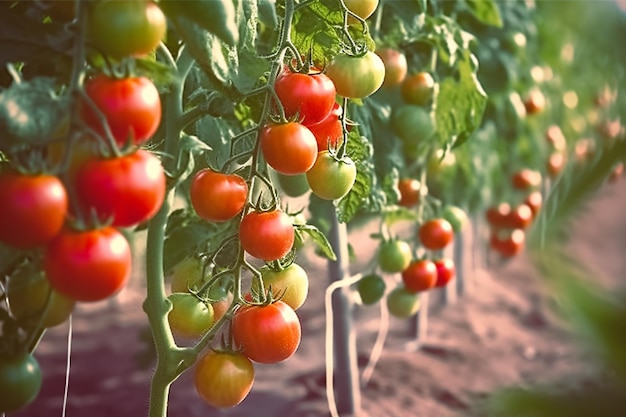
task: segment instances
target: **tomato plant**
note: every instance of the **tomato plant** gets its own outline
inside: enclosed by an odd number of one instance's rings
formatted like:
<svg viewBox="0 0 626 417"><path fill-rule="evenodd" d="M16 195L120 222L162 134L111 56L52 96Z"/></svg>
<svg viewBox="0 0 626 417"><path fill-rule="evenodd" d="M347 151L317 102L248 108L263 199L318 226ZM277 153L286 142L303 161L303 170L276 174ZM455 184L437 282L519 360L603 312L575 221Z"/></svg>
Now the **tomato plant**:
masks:
<svg viewBox="0 0 626 417"><path fill-rule="evenodd" d="M299 320L292 308L282 301L277 301L267 305L250 305L240 308L235 314L232 321L232 335L236 346L240 348L243 354L253 361L267 364L280 362L287 359L293 355L299 346L301 337L301 328Z"/></svg>
<svg viewBox="0 0 626 417"><path fill-rule="evenodd" d="M390 88L402 83L406 77L408 69L408 66L406 56L399 50L391 48L383 48L376 51L376 53L383 61L385 69L385 76L382 86L386 88Z"/></svg>
<svg viewBox="0 0 626 417"><path fill-rule="evenodd" d="M200 397L209 404L218 408L225 408L234 407L246 398L252 387L254 380L254 368L252 362L245 355L235 352L220 351L210 350L199 359L194 369L194 382L196 390Z"/></svg>
<svg viewBox="0 0 626 417"><path fill-rule="evenodd" d="M446 220L442 218L436 218L426 221L419 229L418 234L421 242L424 247L431 250L440 250L447 246L453 240L454 232L451 224Z"/></svg>
<svg viewBox="0 0 626 417"><path fill-rule="evenodd" d="M239 229L239 237L243 249L254 257L268 261L277 260L287 255L293 246L295 238L295 233L292 221L288 215L282 211L278 210L273 210L269 211L253 211L245 215L240 224Z"/></svg>
<svg viewBox="0 0 626 417"><path fill-rule="evenodd" d="M24 175L10 171L0 174L0 241L11 246L22 249L28 249L43 245L59 233L65 221L68 207L68 198L65 188L62 183L57 177L49 175Z"/></svg>
<svg viewBox="0 0 626 417"><path fill-rule="evenodd" d="M434 261L437 271L437 279L435 287L445 287L456 275L456 268L453 260L446 258L442 258Z"/></svg>
<svg viewBox="0 0 626 417"><path fill-rule="evenodd" d="M285 112L286 118L292 118L297 115L301 123L308 126L309 125L319 123L328 117L335 103L336 90L334 85L330 78L325 74L314 68L308 74L295 72L288 70L283 71L276 80L274 87L277 95L280 100Z"/></svg>
<svg viewBox="0 0 626 417"><path fill-rule="evenodd" d="M352 188L356 179L357 172L355 163L348 157L338 158L326 150L319 153L313 166L306 174L307 181L314 195L326 200L334 200L339 199L346 195Z"/></svg>
<svg viewBox="0 0 626 417"><path fill-rule="evenodd" d="M282 269L274 269L267 265L261 268L262 278L263 284L266 291L271 290L272 298L279 299L285 303L295 311L305 302L308 294L309 280L306 272L299 264L294 263ZM257 281L253 281L252 290L258 292L260 288Z"/></svg>
<svg viewBox="0 0 626 417"><path fill-rule="evenodd" d="M407 268L411 261L412 255L412 251L410 245L402 240L394 239L383 242L380 246L378 253L378 264L382 271L390 273L395 273L400 272Z"/></svg>
<svg viewBox="0 0 626 417"><path fill-rule="evenodd" d="M419 292L427 290L434 287L436 285L438 276L437 267L433 262L427 259L422 259L411 262L408 267L402 271L402 280L407 291L412 292Z"/></svg>
<svg viewBox="0 0 626 417"><path fill-rule="evenodd" d="M260 136L261 148L265 159L270 166L280 173L287 175L293 175L302 174L310 170L316 160L318 151L317 146L317 142L313 134L308 128L301 124L293 122L282 124L269 124L262 129Z"/></svg>
<svg viewBox="0 0 626 417"><path fill-rule="evenodd" d="M400 194L400 198L398 202L398 205L406 207L411 207L417 204L420 200L421 188L422 188L421 184L418 180L411 178L401 178L398 183L398 190Z"/></svg>
<svg viewBox="0 0 626 417"><path fill-rule="evenodd" d="M240 176L236 174L227 174L216 172L208 168L206 168L197 172L193 178L190 189L190 193L191 203L196 213L202 218L208 221L218 222L230 220L242 211L247 200L248 194L248 187L246 181Z"/></svg>
<svg viewBox="0 0 626 417"><path fill-rule="evenodd" d="M88 214L93 209L101 219L111 219L113 226L122 227L132 226L147 221L157 212L164 200L166 188L166 178L160 160L148 152L140 149L132 153L121 157L90 159L77 172L75 183L79 199Z"/></svg>
<svg viewBox="0 0 626 417"><path fill-rule="evenodd" d="M357 290L363 304L367 305L371 305L376 303L384 296L386 288L386 284L383 278L376 274L369 274L362 277L357 283Z"/></svg>
<svg viewBox="0 0 626 417"><path fill-rule="evenodd" d="M435 92L435 86L436 84L431 74L427 72L421 72L407 77L401 84L401 93L405 102L420 106L427 106L432 102Z"/></svg>
<svg viewBox="0 0 626 417"><path fill-rule="evenodd" d="M369 96L375 92L382 86L385 75L385 67L383 62L380 57L373 52L368 51L361 55L354 55L340 54L334 57L326 69L326 73L335 85L337 93L343 97L355 99L364 98Z"/></svg>
<svg viewBox="0 0 626 417"><path fill-rule="evenodd" d="M110 131L118 146L122 146L129 142L137 145L141 145L150 139L159 126L161 118L161 103L158 91L152 81L144 77L133 77L118 79L112 78L103 74L99 74L85 82L85 92L98 110L103 115ZM106 136L106 130L99 116L88 103L83 103L81 109L82 116L86 124L102 136Z"/></svg>
<svg viewBox="0 0 626 417"><path fill-rule="evenodd" d="M0 392L2 392L2 396L0 396L0 413L11 413L17 411L29 404L35 399L39 392L42 384L42 373L38 362L30 353L22 352L8 356L0 356Z"/></svg>
<svg viewBox="0 0 626 417"><path fill-rule="evenodd" d="M421 304L419 294L408 290L402 286L398 286L391 291L387 296L387 306L391 315L400 318L407 318L413 316L419 311Z"/></svg>
<svg viewBox="0 0 626 417"><path fill-rule="evenodd" d="M326 150L330 148L335 149L342 143L343 137L343 127L341 121L342 109L339 104L335 103L331 111L324 119L317 123L305 125L314 135L316 139L318 147L318 151Z"/></svg>
<svg viewBox="0 0 626 417"><path fill-rule="evenodd" d="M173 304L168 316L168 321L171 329L174 334L182 337L191 338L198 338L208 331L214 325L214 311L212 305L200 300L196 295L187 292L173 293L168 296L169 301Z"/></svg>
<svg viewBox="0 0 626 417"><path fill-rule="evenodd" d="M131 269L131 251L127 240L120 232L111 227L82 231L65 228L45 247L43 269L53 289L75 300L88 302L101 300L109 297L121 290L129 278Z"/></svg>

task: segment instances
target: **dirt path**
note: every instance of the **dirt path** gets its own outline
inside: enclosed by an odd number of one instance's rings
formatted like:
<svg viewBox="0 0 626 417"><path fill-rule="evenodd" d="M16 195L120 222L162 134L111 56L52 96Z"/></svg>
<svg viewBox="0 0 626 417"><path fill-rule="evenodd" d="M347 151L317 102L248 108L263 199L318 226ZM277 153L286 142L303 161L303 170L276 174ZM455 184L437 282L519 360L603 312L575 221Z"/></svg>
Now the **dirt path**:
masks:
<svg viewBox="0 0 626 417"><path fill-rule="evenodd" d="M362 395L363 414L372 417L414 416L419 417L480 416L476 403L496 387L516 383L530 383L550 381L560 376L593 372L591 367L554 316L551 299L545 296L543 287L525 258L521 256L506 264L472 272L476 286L454 306L432 311L427 340L420 351L405 350L407 321L392 319L390 336L384 353ZM148 329L141 307L143 292L140 280L135 280L115 301L81 306L74 316L73 350L67 417L146 416L152 364ZM303 328L303 343L297 354L287 362L271 366L257 366L257 380L252 393L239 407L227 411L212 410L197 397L189 375L184 375L173 385L170 400L170 416L200 416L309 417L329 415L323 390L324 342L323 292L326 285L325 264L309 252L300 261L307 266L312 286L309 300L300 311ZM626 274L626 220L623 214L626 203L626 180L604 187L576 222L569 250L585 261L603 285L623 287ZM46 375L40 397L27 409L11 415L17 417L60 416L65 375L67 327L62 326L47 333L36 354ZM358 307L355 312L360 362L364 363L369 353L377 326L377 309Z"/></svg>

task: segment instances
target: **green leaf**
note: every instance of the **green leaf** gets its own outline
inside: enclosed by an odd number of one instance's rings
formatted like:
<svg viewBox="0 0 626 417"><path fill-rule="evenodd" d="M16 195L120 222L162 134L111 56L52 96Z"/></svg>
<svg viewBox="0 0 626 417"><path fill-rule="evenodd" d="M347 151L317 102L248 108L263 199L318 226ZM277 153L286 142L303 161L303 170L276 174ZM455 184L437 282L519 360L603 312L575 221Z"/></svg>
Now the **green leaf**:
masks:
<svg viewBox="0 0 626 417"><path fill-rule="evenodd" d="M262 23L268 27L273 29L278 26L278 20L276 12L276 0L258 0L259 19Z"/></svg>
<svg viewBox="0 0 626 417"><path fill-rule="evenodd" d="M333 261L337 260L336 255L333 250L324 233L323 233L316 227L307 223L306 225L297 225L296 227L298 231L308 234L321 252L325 257Z"/></svg>
<svg viewBox="0 0 626 417"><path fill-rule="evenodd" d="M494 26L499 28L503 27L503 23L499 8L495 0L465 0L468 7L471 12L478 20L487 25Z"/></svg>

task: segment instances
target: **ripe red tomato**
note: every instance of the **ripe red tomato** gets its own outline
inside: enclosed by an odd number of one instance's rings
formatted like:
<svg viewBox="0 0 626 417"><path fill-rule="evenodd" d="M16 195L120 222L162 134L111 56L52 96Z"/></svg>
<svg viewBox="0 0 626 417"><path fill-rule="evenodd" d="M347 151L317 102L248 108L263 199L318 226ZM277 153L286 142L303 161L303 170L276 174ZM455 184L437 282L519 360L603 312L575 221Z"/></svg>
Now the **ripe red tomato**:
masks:
<svg viewBox="0 0 626 417"><path fill-rule="evenodd" d="M523 249L525 241L525 234L523 230L519 229L512 230L499 230L492 233L490 240L490 247L495 250L505 257L510 257L520 253Z"/></svg>
<svg viewBox="0 0 626 417"><path fill-rule="evenodd" d="M131 252L129 244L125 237L118 231L110 226L99 229L83 231L78 231L65 228L47 245L44 254L43 269L52 287L59 292L78 301L98 301L109 297L119 292L128 280L131 270Z"/></svg>
<svg viewBox="0 0 626 417"><path fill-rule="evenodd" d="M261 148L265 159L270 166L280 173L287 175L293 175L302 174L308 171L312 167L316 160L318 151L316 138L308 128L301 124L293 122L289 122L284 124L269 124L262 129L260 133Z"/></svg>
<svg viewBox="0 0 626 417"><path fill-rule="evenodd" d="M434 287L445 287L456 275L456 269L453 260L446 258L442 258L434 261L437 271L437 281Z"/></svg>
<svg viewBox="0 0 626 417"><path fill-rule="evenodd" d="M532 89L527 95L524 101L525 106L527 114L531 115L539 113L543 111L546 105L546 100L544 94L538 89Z"/></svg>
<svg viewBox="0 0 626 417"><path fill-rule="evenodd" d="M493 227L507 227L507 219L510 214L511 210L511 206L507 203L500 203L498 206L489 208L486 213L486 217L489 224Z"/></svg>
<svg viewBox="0 0 626 417"><path fill-rule="evenodd" d="M409 291L402 286L398 286L391 291L387 296L387 306L390 314L395 317L402 318L407 318L416 314L419 310L421 303L418 293Z"/></svg>
<svg viewBox="0 0 626 417"><path fill-rule="evenodd" d="M325 119L317 123L311 124L305 124L314 135L316 139L319 151L327 150L329 147L336 148L343 142L343 129L341 121L342 109L339 104L335 103L331 111Z"/></svg>
<svg viewBox="0 0 626 417"><path fill-rule="evenodd" d="M522 169L514 173L512 177L512 183L515 188L521 190L526 190L538 187L541 183L541 173L537 171L529 169Z"/></svg>
<svg viewBox="0 0 626 417"><path fill-rule="evenodd" d="M383 272L392 273L400 272L409 266L412 258L412 251L410 246L406 241L395 239L383 242L380 246L378 253L378 264Z"/></svg>
<svg viewBox="0 0 626 417"><path fill-rule="evenodd" d="M534 191L527 196L524 202L531 210L533 215L533 218L537 216L541 208L543 203L543 199L542 195L540 191Z"/></svg>
<svg viewBox="0 0 626 417"><path fill-rule="evenodd" d="M111 78L103 74L99 74L85 83L85 92L106 119L112 134L118 146L122 146L129 142L139 146L149 140L156 131L160 123L161 117L161 103L158 91L155 86L147 77L134 77L119 79ZM101 135L105 136L105 130L98 116L87 103L82 103L81 114L85 123Z"/></svg>
<svg viewBox="0 0 626 417"><path fill-rule="evenodd" d="M213 407L222 408L234 407L244 400L251 390L254 380L254 368L252 362L243 354L236 352L225 352L210 350L198 359L194 372L194 384L197 392L201 398Z"/></svg>
<svg viewBox="0 0 626 417"><path fill-rule="evenodd" d="M166 32L166 20L165 16L157 4L151 1L101 1L94 3L89 18L89 23L87 27L89 31L90 40L99 51L118 59L128 56L139 56L147 54L156 48Z"/></svg>
<svg viewBox="0 0 626 417"><path fill-rule="evenodd" d="M390 88L400 84L406 78L408 67L406 56L401 52L392 48L383 48L375 52L383 61L385 69L385 74L384 81L382 86L386 88Z"/></svg>
<svg viewBox="0 0 626 417"><path fill-rule="evenodd" d="M356 166L352 160L345 155L343 159L338 159L327 150L318 153L317 159L312 167L306 174L307 181L313 194L322 199L329 200L335 200L344 197L352 188L356 180L357 171Z"/></svg>
<svg viewBox="0 0 626 417"><path fill-rule="evenodd" d="M295 233L292 221L288 215L282 211L276 209L271 211L253 211L245 215L240 224L239 231L239 236L241 244L244 250L254 257L267 261L277 260L287 255L292 248L295 240Z"/></svg>
<svg viewBox="0 0 626 417"><path fill-rule="evenodd" d="M436 218L426 221L419 229L419 237L422 244L425 248L432 250L440 250L447 246L453 240L454 232L450 223L446 220L442 218Z"/></svg>
<svg viewBox="0 0 626 417"><path fill-rule="evenodd" d="M265 291L271 290L274 300L279 298L294 310L296 310L303 305L308 295L309 283L308 275L304 269L296 263L295 262L283 269L279 270L273 269L268 266L263 266L260 270ZM252 284L252 291L258 293L260 289L258 281L254 280Z"/></svg>
<svg viewBox="0 0 626 417"><path fill-rule="evenodd" d="M8 245L21 249L29 249L45 244L58 234L64 224L68 208L68 196L62 183L57 177L50 175L24 175L11 171L0 174L0 241Z"/></svg>
<svg viewBox="0 0 626 417"><path fill-rule="evenodd" d="M227 174L216 172L208 168L200 170L196 173L191 183L190 190L190 196L192 205L198 216L208 221L219 222L230 220L242 211L247 200L248 192L248 186L244 178L236 174Z"/></svg>
<svg viewBox="0 0 626 417"><path fill-rule="evenodd" d="M406 103L422 106L429 105L433 99L435 90L435 82L431 74L426 72L421 72L405 78L401 86L401 94Z"/></svg>
<svg viewBox="0 0 626 417"><path fill-rule="evenodd" d="M398 205L406 207L411 207L415 205L419 202L420 198L421 183L417 180L412 178L401 178L398 183L398 189L400 196L398 203Z"/></svg>
<svg viewBox="0 0 626 417"><path fill-rule="evenodd" d="M240 348L242 353L255 362L270 364L280 362L289 358L293 355L299 346L301 338L301 327L298 317L292 308L282 301L277 301L268 305L248 305L238 309L233 318L231 331L236 346Z"/></svg>
<svg viewBox="0 0 626 417"><path fill-rule="evenodd" d="M26 352L22 352L14 355L7 356L3 354L0 358L0 391L2 394L0 397L0 414L15 412L34 401L40 390L43 378L41 369L37 360L30 354Z"/></svg>
<svg viewBox="0 0 626 417"><path fill-rule="evenodd" d="M427 290L434 287L437 282L437 267L434 262L427 259L420 260L417 260L411 263L402 273L402 280L407 291L414 292L419 292Z"/></svg>
<svg viewBox="0 0 626 417"><path fill-rule="evenodd" d="M506 219L506 226L510 228L519 229L524 229L528 227L532 222L533 216L533 211L529 206L523 203L514 208L509 214Z"/></svg>
<svg viewBox="0 0 626 417"><path fill-rule="evenodd" d="M166 178L160 160L145 150L140 149L135 152L121 157L91 159L78 169L75 184L78 197L87 214L93 208L101 219L112 218L112 226L121 227L132 226L146 221L155 215L164 201L166 189Z"/></svg>
<svg viewBox="0 0 626 417"><path fill-rule="evenodd" d="M551 125L546 132L546 139L551 146L555 151L562 152L566 149L567 144L563 133L561 129L558 125Z"/></svg>
<svg viewBox="0 0 626 417"><path fill-rule="evenodd" d="M357 99L365 98L377 91L381 86L384 80L385 70L384 64L380 57L373 52L369 51L360 56L354 56L343 54L336 55L326 69L326 73L335 85L338 95L348 98Z"/></svg>
<svg viewBox="0 0 626 417"><path fill-rule="evenodd" d="M327 118L335 103L336 90L334 84L328 76L314 69L308 74L293 72L286 68L277 78L274 87L277 94L284 109L286 118L290 119L298 115L302 124L308 125L318 123Z"/></svg>
<svg viewBox="0 0 626 417"><path fill-rule="evenodd" d="M547 170L549 175L553 178L557 177L562 171L565 165L566 159L564 153L554 152L549 156L547 163Z"/></svg>

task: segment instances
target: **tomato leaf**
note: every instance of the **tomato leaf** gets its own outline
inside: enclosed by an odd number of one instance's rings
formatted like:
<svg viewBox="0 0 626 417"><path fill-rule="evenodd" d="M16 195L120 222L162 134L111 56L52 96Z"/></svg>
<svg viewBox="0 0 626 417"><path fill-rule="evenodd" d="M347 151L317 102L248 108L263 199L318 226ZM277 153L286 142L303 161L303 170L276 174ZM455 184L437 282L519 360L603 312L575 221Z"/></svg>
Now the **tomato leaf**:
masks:
<svg viewBox="0 0 626 417"><path fill-rule="evenodd" d="M163 11L167 14L170 19L177 20L182 17L191 21L207 31L212 33L229 45L233 46L237 45L239 38L239 34L236 19L236 11L234 3L228 0L196 0L192 1L180 0L162 0L159 4Z"/></svg>
<svg viewBox="0 0 626 417"><path fill-rule="evenodd" d="M297 225L296 230L302 233L305 233L310 236L313 241L316 245L318 250L327 258L334 261L337 259L336 255L333 250L324 233L321 232L318 228L314 226L309 224L303 225Z"/></svg>
<svg viewBox="0 0 626 417"><path fill-rule="evenodd" d="M499 28L503 27L503 23L498 6L495 0L465 0L466 5L471 12L478 20L487 25L494 26Z"/></svg>
<svg viewBox="0 0 626 417"><path fill-rule="evenodd" d="M258 0L259 19L262 23L268 27L273 29L278 26L278 20L276 12L276 0Z"/></svg>

